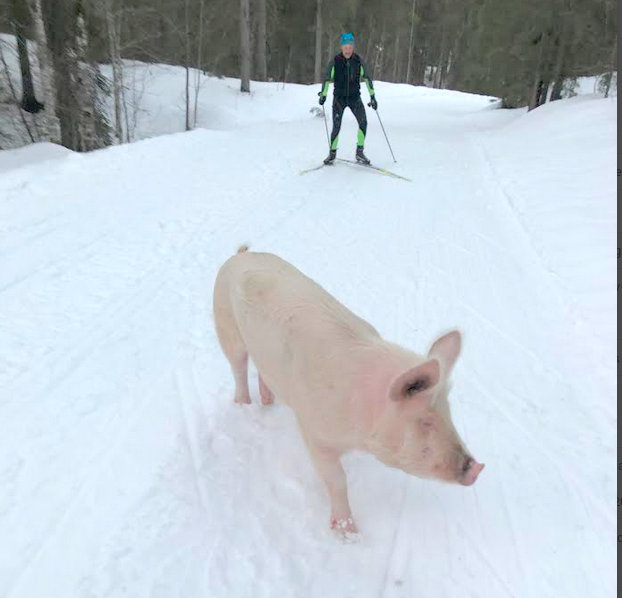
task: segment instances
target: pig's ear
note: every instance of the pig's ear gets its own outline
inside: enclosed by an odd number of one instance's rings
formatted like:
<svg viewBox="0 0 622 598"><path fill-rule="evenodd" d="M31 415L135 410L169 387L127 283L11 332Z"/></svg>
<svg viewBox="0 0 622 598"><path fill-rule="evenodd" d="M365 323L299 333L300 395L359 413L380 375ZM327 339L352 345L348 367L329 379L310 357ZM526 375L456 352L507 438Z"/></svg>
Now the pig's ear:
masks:
<svg viewBox="0 0 622 598"><path fill-rule="evenodd" d="M391 385L389 393L391 400L398 401L407 400L422 395L432 388L439 382L440 374L439 362L435 359L431 359L418 366L411 368L399 376Z"/></svg>
<svg viewBox="0 0 622 598"><path fill-rule="evenodd" d="M448 375L451 371L460 354L462 342L461 334L458 330L454 330L438 338L433 344L428 353L428 357L438 359L442 365L444 376Z"/></svg>

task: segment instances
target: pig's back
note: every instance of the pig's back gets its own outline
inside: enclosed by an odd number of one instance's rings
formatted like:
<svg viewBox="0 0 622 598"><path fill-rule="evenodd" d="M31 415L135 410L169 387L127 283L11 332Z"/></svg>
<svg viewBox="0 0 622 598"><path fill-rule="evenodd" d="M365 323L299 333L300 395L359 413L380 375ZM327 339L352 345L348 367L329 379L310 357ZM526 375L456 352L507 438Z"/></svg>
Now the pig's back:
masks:
<svg viewBox="0 0 622 598"><path fill-rule="evenodd" d="M253 359L262 373L279 387L277 370L284 368L295 372L297 363L304 362L307 367L325 367L327 360L338 364L340 353L347 353L352 344L379 337L377 331L369 324L354 314L320 286L286 261L272 254L248 252L236 255L229 260L229 290L232 309L241 334Z"/></svg>

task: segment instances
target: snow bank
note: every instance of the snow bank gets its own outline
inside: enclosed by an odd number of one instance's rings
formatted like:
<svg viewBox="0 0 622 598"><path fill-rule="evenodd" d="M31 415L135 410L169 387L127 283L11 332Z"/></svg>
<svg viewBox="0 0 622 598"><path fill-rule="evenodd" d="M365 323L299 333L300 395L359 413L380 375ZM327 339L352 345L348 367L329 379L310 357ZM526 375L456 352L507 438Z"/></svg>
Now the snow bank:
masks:
<svg viewBox="0 0 622 598"><path fill-rule="evenodd" d="M616 176L616 153L612 151L616 144L616 98L596 99L591 96L578 96L570 99L546 104L499 129L489 132L484 141L492 169L498 175L503 192L526 231L544 269L563 286L569 300L573 323L581 330L585 345L580 348L582 354L592 354L595 358L595 366L608 383L602 399L613 409L611 399L615 377L617 336L614 316L617 302L616 287L616 257L615 253L617 229Z"/></svg>
<svg viewBox="0 0 622 598"><path fill-rule="evenodd" d="M62 159L73 152L62 146L46 142L31 144L15 150L0 152L0 172L22 167L38 162Z"/></svg>

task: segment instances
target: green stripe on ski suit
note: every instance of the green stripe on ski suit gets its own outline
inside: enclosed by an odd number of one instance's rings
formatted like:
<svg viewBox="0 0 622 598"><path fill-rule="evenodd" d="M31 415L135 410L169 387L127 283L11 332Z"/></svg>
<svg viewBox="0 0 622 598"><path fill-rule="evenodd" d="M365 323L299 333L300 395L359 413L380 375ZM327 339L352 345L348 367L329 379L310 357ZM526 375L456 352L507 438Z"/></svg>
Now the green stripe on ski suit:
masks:
<svg viewBox="0 0 622 598"><path fill-rule="evenodd" d="M360 68L360 78L364 80L367 86L368 91L371 97L375 96L375 91L372 84L370 79L365 74L363 65L361 63Z"/></svg>
<svg viewBox="0 0 622 598"><path fill-rule="evenodd" d="M328 93L330 82L334 82L335 69L334 64L331 68L327 78L324 82L321 94L325 97L326 97Z"/></svg>
<svg viewBox="0 0 622 598"><path fill-rule="evenodd" d="M362 147L364 146L365 136L365 135L361 129L359 127L357 134L357 146ZM331 150L335 150L339 147L338 146L339 135L337 135L333 141L330 146Z"/></svg>
<svg viewBox="0 0 622 598"><path fill-rule="evenodd" d="M362 147L364 146L365 136L364 132L359 128L357 134L357 146Z"/></svg>

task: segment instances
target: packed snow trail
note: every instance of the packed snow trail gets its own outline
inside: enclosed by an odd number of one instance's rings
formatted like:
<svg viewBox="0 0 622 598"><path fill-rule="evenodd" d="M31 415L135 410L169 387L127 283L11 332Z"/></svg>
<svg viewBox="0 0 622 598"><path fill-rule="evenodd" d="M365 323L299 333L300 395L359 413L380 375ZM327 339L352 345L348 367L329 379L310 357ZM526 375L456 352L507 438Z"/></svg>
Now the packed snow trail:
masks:
<svg viewBox="0 0 622 598"><path fill-rule="evenodd" d="M615 337L605 325L615 323L614 192L615 102L563 102L543 116L545 126L592 111L601 117L593 127L563 133L567 162L585 165L575 193L557 191L561 174L547 163L522 162L517 140L530 138L532 114L486 110L488 98L378 84L380 109L399 162L395 171L414 180L409 184L357 168L327 168L299 177L298 172L324 157L322 125L310 115L273 120L274 104L262 122L163 137L80 156L73 154L2 173L0 192L0 596L7 597L349 597L575 597L615 595L615 394ZM411 477L357 453L346 458L352 508L364 538L358 545L341 545L328 528L329 504L287 406L260 406L255 375L251 375L253 406L233 405L233 380L216 340L211 313L211 290L218 267L243 242L291 261L391 340L423 352L437 333L458 325L466 335L450 398L457 430L487 468L474 488L453 487ZM612 261L581 288L571 258L575 239L543 228L529 199L546 180L551 220L572 211L583 229L592 261ZM366 150L377 165L392 167L381 131L371 119ZM355 124L345 118L339 155L354 154ZM582 218L585 198L600 205L596 228ZM298 101L304 87L292 86L277 101Z"/></svg>

